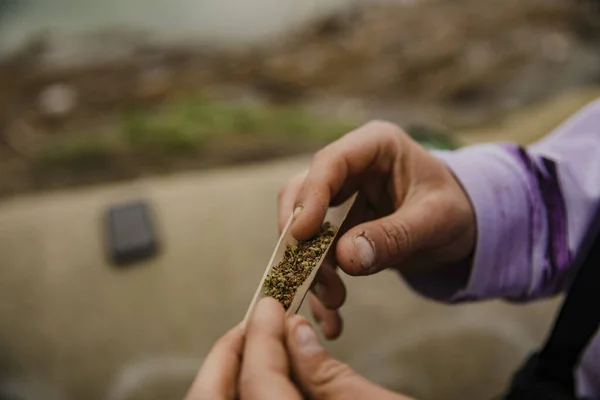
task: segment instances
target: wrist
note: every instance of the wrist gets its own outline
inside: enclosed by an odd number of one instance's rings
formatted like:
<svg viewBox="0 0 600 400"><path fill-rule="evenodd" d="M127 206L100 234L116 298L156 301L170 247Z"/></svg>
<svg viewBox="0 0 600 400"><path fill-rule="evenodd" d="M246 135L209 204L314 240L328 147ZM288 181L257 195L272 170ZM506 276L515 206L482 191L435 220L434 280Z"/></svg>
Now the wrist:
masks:
<svg viewBox="0 0 600 400"><path fill-rule="evenodd" d="M457 292L450 298L455 301L499 297L517 298L523 296L528 290L526 283L529 279L517 279L524 284L514 284L516 278L531 271L528 265L522 265L530 243L529 233L532 216L523 210L529 210L530 206L525 177L508 153L499 144L484 144L469 147L456 151L437 151L433 154L446 164L464 190L473 208L475 219L476 232L473 250L468 262L462 263L462 272L469 271L467 286L456 287Z"/></svg>

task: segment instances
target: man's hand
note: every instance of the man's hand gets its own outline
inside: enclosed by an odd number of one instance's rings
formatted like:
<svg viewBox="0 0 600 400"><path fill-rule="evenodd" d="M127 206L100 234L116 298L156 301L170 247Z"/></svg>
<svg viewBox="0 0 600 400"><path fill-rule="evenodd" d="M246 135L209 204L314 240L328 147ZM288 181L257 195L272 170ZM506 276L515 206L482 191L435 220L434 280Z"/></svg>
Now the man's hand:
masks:
<svg viewBox="0 0 600 400"><path fill-rule="evenodd" d="M409 271L452 264L467 260L474 248L476 233L474 212L465 192L446 166L393 124L382 122L371 122L327 146L315 155L309 170L289 180L279 193L279 228L283 228L292 212L295 216L291 227L293 236L300 240L307 239L318 231L328 207L340 203L359 190L359 195L341 231L335 250L335 258L322 268L313 290L318 298L311 297L313 312L326 337L334 338L340 335L342 324L337 310L345 301L345 287L333 267L336 263L345 272L351 275L370 275L387 268Z"/></svg>
<svg viewBox="0 0 600 400"><path fill-rule="evenodd" d="M297 316L287 319L283 307L275 300L268 298L260 301L247 327L245 340L239 327L234 328L218 341L206 359L194 383L187 396L186 400L222 400L239 398L243 400L299 400L307 398L317 400L358 399L405 400L411 399L390 392L360 377L346 365L334 359L320 344L315 332L305 318Z"/></svg>

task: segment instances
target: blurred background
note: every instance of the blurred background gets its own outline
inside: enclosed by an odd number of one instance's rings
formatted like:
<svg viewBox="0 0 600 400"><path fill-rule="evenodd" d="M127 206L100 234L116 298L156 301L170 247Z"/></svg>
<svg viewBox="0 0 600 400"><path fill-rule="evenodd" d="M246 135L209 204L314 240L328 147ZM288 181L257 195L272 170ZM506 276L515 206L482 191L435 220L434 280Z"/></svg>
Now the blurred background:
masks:
<svg viewBox="0 0 600 400"><path fill-rule="evenodd" d="M241 320L276 241L276 195L283 181L308 165L311 153L362 123L378 117L399 124L426 147L451 149L480 142L506 140L527 144L544 135L578 109L600 95L600 4L593 0L253 0L0 0L0 399L181 399L210 346L225 330ZM373 381L423 400L488 399L499 392L526 352L540 343L556 306L555 299L520 307L499 302L449 307L416 297L402 282L383 273L376 277L346 279L350 297L343 310L347 325L343 337L328 345L333 353ZM109 206L139 199L149 203L161 246L158 255L130 268L114 267L107 257L104 219Z"/></svg>

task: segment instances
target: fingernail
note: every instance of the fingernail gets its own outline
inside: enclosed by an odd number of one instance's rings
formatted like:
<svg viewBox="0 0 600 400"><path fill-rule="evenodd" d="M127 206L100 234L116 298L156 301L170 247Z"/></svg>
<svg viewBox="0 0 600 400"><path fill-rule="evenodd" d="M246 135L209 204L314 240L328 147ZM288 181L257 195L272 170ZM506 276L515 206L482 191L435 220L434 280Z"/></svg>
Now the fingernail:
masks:
<svg viewBox="0 0 600 400"><path fill-rule="evenodd" d="M301 324L296 330L296 339L301 351L307 353L317 351L323 349L313 329L309 325L305 324Z"/></svg>
<svg viewBox="0 0 600 400"><path fill-rule="evenodd" d="M296 218L303 209L303 207L299 205L298 207L297 205L293 212L293 218Z"/></svg>
<svg viewBox="0 0 600 400"><path fill-rule="evenodd" d="M323 299L325 297L326 293L326 288L324 284L320 282L316 282L313 288L313 290L315 294L319 299Z"/></svg>
<svg viewBox="0 0 600 400"><path fill-rule="evenodd" d="M357 255L362 267L365 269L372 267L375 262L375 252L374 247L370 241L363 235L360 235L354 238L354 244Z"/></svg>

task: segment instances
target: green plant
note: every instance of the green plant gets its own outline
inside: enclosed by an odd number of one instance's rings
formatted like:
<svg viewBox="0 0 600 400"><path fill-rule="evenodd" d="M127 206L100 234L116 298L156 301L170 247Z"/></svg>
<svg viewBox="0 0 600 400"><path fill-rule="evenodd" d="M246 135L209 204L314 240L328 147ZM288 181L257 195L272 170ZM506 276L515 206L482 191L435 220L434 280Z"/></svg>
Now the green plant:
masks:
<svg viewBox="0 0 600 400"><path fill-rule="evenodd" d="M123 144L118 136L106 134L83 134L75 137L69 136L58 138L54 138L45 142L36 153L36 158L42 165L75 169L101 167L108 163L118 154L124 150Z"/></svg>

